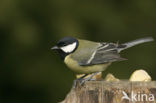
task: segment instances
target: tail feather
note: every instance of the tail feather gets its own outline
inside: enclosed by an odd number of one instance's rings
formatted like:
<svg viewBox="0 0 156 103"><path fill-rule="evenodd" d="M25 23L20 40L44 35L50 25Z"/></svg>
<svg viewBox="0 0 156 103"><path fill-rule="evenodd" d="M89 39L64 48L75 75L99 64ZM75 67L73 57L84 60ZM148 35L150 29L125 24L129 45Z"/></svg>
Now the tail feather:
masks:
<svg viewBox="0 0 156 103"><path fill-rule="evenodd" d="M143 38L135 40L125 43L121 44L121 46L119 46L118 51L118 52L122 52L121 51L134 46L140 44L147 42L150 42L155 40L151 37L146 37L144 38Z"/></svg>

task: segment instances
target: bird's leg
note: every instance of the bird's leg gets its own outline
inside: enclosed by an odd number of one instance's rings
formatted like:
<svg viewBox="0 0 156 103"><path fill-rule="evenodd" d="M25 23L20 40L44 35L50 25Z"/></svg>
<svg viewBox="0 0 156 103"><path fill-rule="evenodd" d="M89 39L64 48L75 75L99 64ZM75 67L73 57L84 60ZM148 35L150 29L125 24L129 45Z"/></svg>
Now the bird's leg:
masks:
<svg viewBox="0 0 156 103"><path fill-rule="evenodd" d="M86 81L92 80L93 77L99 73L100 72L95 72L97 73L94 73L90 76L87 78L81 80L80 83L81 87Z"/></svg>
<svg viewBox="0 0 156 103"><path fill-rule="evenodd" d="M78 81L82 82L80 81L84 80L82 79L88 75L89 74L85 74L79 78L75 80L74 79L73 88L77 87L76 86Z"/></svg>

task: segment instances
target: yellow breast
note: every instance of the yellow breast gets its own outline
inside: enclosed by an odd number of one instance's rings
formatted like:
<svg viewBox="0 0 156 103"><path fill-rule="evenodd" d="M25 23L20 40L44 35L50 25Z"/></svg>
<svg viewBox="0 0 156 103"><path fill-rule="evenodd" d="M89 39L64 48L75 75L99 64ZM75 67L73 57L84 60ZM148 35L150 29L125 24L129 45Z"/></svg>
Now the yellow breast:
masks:
<svg viewBox="0 0 156 103"><path fill-rule="evenodd" d="M104 71L111 63L100 64L96 65L86 66L80 66L76 61L71 58L70 59L70 54L68 57L67 55L64 61L67 66L73 71L80 74L87 74L91 73Z"/></svg>

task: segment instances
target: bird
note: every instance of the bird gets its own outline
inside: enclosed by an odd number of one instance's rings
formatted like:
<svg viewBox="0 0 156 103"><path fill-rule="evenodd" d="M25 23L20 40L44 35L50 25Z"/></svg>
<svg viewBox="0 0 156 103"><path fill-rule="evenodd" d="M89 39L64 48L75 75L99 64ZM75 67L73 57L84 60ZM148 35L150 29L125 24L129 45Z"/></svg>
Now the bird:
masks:
<svg viewBox="0 0 156 103"><path fill-rule="evenodd" d="M51 48L52 50L56 50L58 54L59 54L61 58L70 70L71 70L77 74L84 74L84 75L74 81L74 87L76 86L78 81L79 81L81 85L85 83L87 81L91 80L93 76L94 76L100 72L104 71L112 62L128 60L120 56L120 52L126 49L134 46L140 44L147 42L150 42L154 40L152 37L146 37L138 39L129 42L118 44L120 43L104 42L98 42L81 39L78 39L74 37L64 37L57 42L56 45ZM92 74L90 77L83 79L85 77L90 74Z"/></svg>

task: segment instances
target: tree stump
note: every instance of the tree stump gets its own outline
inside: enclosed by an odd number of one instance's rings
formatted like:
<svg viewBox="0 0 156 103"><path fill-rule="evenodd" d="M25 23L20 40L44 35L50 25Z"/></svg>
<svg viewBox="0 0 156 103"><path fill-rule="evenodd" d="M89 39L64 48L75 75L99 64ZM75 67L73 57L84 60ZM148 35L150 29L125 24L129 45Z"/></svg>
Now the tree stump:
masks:
<svg viewBox="0 0 156 103"><path fill-rule="evenodd" d="M156 98L156 81L146 82L139 82L121 81L116 82L98 81L87 81L82 87L78 86L74 89L73 87L70 92L66 97L65 100L60 103L156 103L155 96Z"/></svg>

